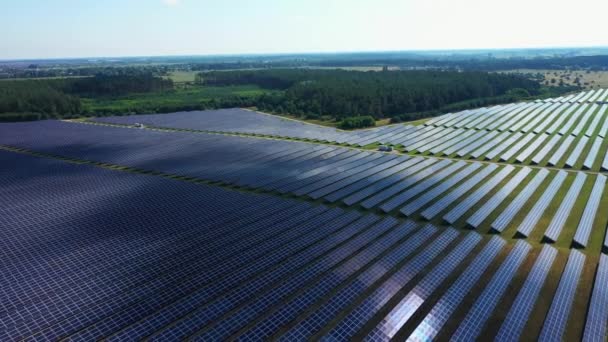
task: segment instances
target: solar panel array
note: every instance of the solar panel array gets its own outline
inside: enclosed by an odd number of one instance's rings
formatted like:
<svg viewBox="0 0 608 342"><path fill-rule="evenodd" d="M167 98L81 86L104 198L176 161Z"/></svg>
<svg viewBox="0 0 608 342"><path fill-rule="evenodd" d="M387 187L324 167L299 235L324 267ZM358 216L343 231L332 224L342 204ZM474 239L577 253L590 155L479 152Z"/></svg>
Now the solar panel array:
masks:
<svg viewBox="0 0 608 342"><path fill-rule="evenodd" d="M427 220L443 220L459 226L472 222L479 227L499 203L504 206L491 226L495 231L503 231L509 227L516 216L526 216L516 231L527 237L540 219L562 222L557 216L564 215L563 211L546 213L546 209L563 186L566 178L578 174L540 169L534 178L518 176L514 181L515 167L510 165L482 164L427 157L377 153L332 146L290 141L281 141L222 135L182 132L169 132L77 124L68 122L47 121L24 124L0 125L0 144L73 159L98 162L168 175L197 179L250 189L306 197L332 203L340 202L346 205L372 209L377 208L386 213L399 212L408 216L420 215ZM582 244L594 226L594 220L605 189L598 184L589 204L581 219L580 231L573 240ZM514 198L506 198L512 191L501 192L500 196L492 200L474 220L470 220L476 213L472 208L497 189L503 181L512 189L522 183L526 184ZM528 206L523 206L539 188L544 195ZM554 179L549 185L540 185L547 175ZM163 140L163 146L159 147L153 142ZM574 198L575 202L585 201L585 198ZM102 142L97 137L100 133L105 137ZM547 236L554 234L552 225ZM441 216L446 208L451 208Z"/></svg>
<svg viewBox="0 0 608 342"><path fill-rule="evenodd" d="M605 94L593 91L570 97L476 109L435 118L420 126L395 125L352 133L281 121L271 116L259 121L253 112L184 113L174 122L171 115L125 117L125 124L136 122L157 126L182 125L176 131L51 121L0 125L0 207L0 279L0 340L240 340L299 339L348 340L519 339L527 327L530 339L557 340L583 335L585 340L604 340L608 321L606 286L606 256L600 251L602 242L608 249L607 216L601 209L606 197L606 176L598 172L598 159L605 156L607 124ZM326 144L197 132L211 130L279 136L367 145L378 141L403 146L410 154L381 153ZM573 241L566 267L554 262ZM558 168L572 164L574 171L547 169L552 160ZM501 158L524 165L496 164ZM579 284L588 284L590 291L579 291ZM243 120L241 126L229 124L238 117ZM527 239L512 239L516 230ZM539 301L540 296L550 296L553 301ZM464 231L467 224L479 232ZM502 236L487 234L491 228ZM531 321L533 312L543 316ZM571 324L573 318L586 324Z"/></svg>
<svg viewBox="0 0 608 342"><path fill-rule="evenodd" d="M514 275L523 262L531 248L525 241L518 241L513 249L489 283L486 288L473 305L455 333L452 335L451 340L456 341L469 341L477 339L485 323L490 316Z"/></svg>
<svg viewBox="0 0 608 342"><path fill-rule="evenodd" d="M152 127L182 130L259 135L327 142L357 146L376 144L394 145L411 154L433 155L438 156L447 155L458 158L513 160L525 164L556 165L581 168L594 168L592 157L582 165L576 164L577 158L586 146L587 138L595 142L591 155L605 155L608 150L608 144L603 144L608 130L608 105L600 89L572 96L533 102L489 107L448 114L429 120L422 125L415 126L400 124L349 132L242 109L230 109L210 111L99 118L93 120L99 123L110 123L124 125L139 123ZM577 148L567 155L569 145L574 144ZM551 160L544 160L547 155Z"/></svg>
<svg viewBox="0 0 608 342"><path fill-rule="evenodd" d="M596 276L588 314L585 326L583 341L587 342L592 341L600 341L606 339L608 326L608 287L605 285L608 284L608 255L601 254Z"/></svg>
<svg viewBox="0 0 608 342"><path fill-rule="evenodd" d="M509 341L520 340L522 332L536 302L557 254L557 250L545 244L517 297L514 301L508 314L501 326L496 338L497 341Z"/></svg>
<svg viewBox="0 0 608 342"><path fill-rule="evenodd" d="M545 320L543 328L539 337L539 341L552 341L563 340L563 335L566 328L566 324L569 317L575 294L583 267L585 262L585 256L577 250L571 249L570 255L553 300L549 311Z"/></svg>

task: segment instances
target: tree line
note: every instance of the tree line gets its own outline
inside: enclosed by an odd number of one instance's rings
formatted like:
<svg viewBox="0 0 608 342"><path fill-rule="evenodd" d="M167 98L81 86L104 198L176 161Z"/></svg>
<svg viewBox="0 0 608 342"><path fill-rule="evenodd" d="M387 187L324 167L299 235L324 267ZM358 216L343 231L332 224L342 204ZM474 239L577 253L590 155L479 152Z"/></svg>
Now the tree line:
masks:
<svg viewBox="0 0 608 342"><path fill-rule="evenodd" d="M396 117L403 119L415 119L426 113L454 104L474 100L481 104L484 99L498 99L502 101L509 101L540 94L540 84L518 75L486 73L482 72L428 71L398 71L368 72L337 70L283 69L274 70L234 71L203 73L198 78L205 85L220 86L253 84L264 88L284 90L282 92L259 96L255 105L261 109L279 113L287 113L308 118L317 118L328 116L338 121L350 117L370 115L376 119Z"/></svg>
<svg viewBox="0 0 608 342"><path fill-rule="evenodd" d="M135 75L98 75L93 77L57 79L0 81L0 115L0 121L21 121L60 117L68 117L85 113L80 97L107 97L139 93L151 92L173 88L172 81L153 76L149 74L137 74Z"/></svg>

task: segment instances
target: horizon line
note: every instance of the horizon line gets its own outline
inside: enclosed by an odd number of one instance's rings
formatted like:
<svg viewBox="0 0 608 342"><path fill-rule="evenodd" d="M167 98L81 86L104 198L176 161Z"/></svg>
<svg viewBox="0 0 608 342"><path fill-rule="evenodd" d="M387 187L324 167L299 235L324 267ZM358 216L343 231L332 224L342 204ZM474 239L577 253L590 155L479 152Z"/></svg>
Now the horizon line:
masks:
<svg viewBox="0 0 608 342"><path fill-rule="evenodd" d="M271 57L280 56L296 56L319 55L336 55L357 54L404 53L427 53L432 52L436 53L463 52L505 51L544 50L595 49L608 49L608 45L592 45L588 46L558 46L536 47L517 47L495 48L472 48L450 49L420 49L398 50L357 50L294 52L260 53L222 53L200 54L179 54L157 55L138 55L94 56L87 56L77 57L73 56L59 57L32 57L0 59L1 63L12 62L45 61L76 60L92 60L96 59L100 60L117 59L154 58L184 58L203 57L207 58L232 57L262 57L267 56Z"/></svg>

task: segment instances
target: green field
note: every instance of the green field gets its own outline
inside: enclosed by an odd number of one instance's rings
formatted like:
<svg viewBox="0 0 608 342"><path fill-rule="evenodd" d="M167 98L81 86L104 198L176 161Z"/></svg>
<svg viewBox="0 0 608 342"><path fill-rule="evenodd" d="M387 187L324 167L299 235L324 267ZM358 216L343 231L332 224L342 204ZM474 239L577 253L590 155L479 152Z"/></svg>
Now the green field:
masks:
<svg viewBox="0 0 608 342"><path fill-rule="evenodd" d="M253 98L269 92L256 86L234 86L230 87L190 87L183 89L176 89L171 91L140 94L134 94L122 97L102 98L83 98L83 105L86 112L96 113L100 112L123 113L131 113L136 109L143 109L147 111L171 111L171 108L178 110L185 107L190 107L213 108L210 104L212 100L231 99L236 97L245 99L249 98Z"/></svg>

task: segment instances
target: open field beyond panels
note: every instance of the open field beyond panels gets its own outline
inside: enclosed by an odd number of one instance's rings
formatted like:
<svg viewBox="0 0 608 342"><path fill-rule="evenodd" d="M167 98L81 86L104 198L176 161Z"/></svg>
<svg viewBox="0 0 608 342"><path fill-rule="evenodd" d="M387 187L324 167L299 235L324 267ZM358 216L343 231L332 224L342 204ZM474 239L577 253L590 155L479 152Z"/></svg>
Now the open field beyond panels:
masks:
<svg viewBox="0 0 608 342"><path fill-rule="evenodd" d="M415 125L394 125L351 133L240 109L96 119L90 122L43 121L0 125L0 241L1 247L0 340L201 340L412 340L570 340L605 341L608 324L608 211L607 168L608 91L596 90L560 98L452 113ZM383 154L370 148L379 144L393 145L397 151Z"/></svg>

